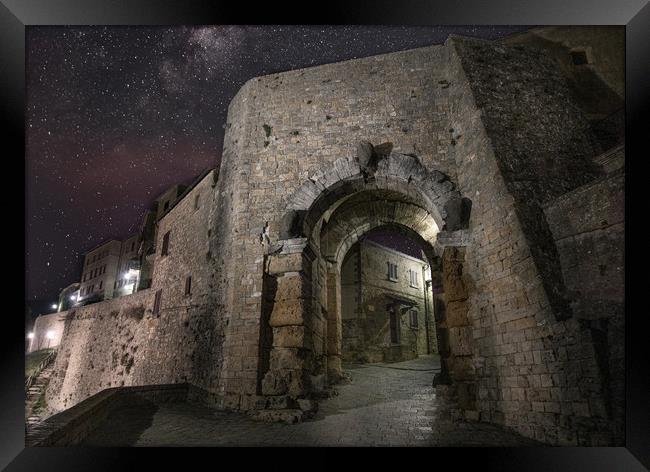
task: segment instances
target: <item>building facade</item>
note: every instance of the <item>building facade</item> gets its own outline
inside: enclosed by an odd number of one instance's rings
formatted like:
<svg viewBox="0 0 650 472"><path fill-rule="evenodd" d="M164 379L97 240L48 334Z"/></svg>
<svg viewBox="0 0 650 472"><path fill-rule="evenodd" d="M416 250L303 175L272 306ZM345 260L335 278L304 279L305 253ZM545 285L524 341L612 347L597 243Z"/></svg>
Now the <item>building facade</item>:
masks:
<svg viewBox="0 0 650 472"><path fill-rule="evenodd" d="M431 292L431 273L427 262L407 255L365 239L350 248L341 268L342 360L352 362L391 362L412 359L419 356L437 352Z"/></svg>
<svg viewBox="0 0 650 472"><path fill-rule="evenodd" d="M341 265L350 248L370 230L391 226L418 240L430 264L435 306L433 311L442 371L435 381L438 394L454 399L454 416L496 423L551 445L622 445L624 419L617 403L623 383L623 217L624 143L597 137L616 136L616 123L597 120L584 95L592 92L572 86L570 69L598 81L602 72L571 58L578 41L600 59L608 52L596 39L599 29L563 29L573 40L512 44L451 36L444 44L254 78L244 85L230 103L220 170L205 177L158 221L151 287L130 295L63 312L65 327L46 401L57 412L109 387L187 382L199 387L215 406L258 413L269 419L298 419L342 373L343 318ZM609 116L623 102L614 100L597 115ZM624 74L612 59L607 74ZM553 58L560 53L568 57L565 68ZM192 200L200 188L199 207ZM623 28L610 33L624 38Z"/></svg>
<svg viewBox="0 0 650 472"><path fill-rule="evenodd" d="M62 290L59 295L59 299L57 308L57 312L66 311L75 305L79 300L80 289L81 285L77 282L69 285Z"/></svg>
<svg viewBox="0 0 650 472"><path fill-rule="evenodd" d="M93 300L105 300L113 297L115 290L116 282L119 276L118 271L122 249L122 241L112 240L101 244L84 255L83 267L79 292L79 302Z"/></svg>
<svg viewBox="0 0 650 472"><path fill-rule="evenodd" d="M133 293L137 290L140 276L140 261L138 255L140 240L140 234L136 233L128 237L122 241L120 256L117 273L117 278L115 284L114 296L121 296Z"/></svg>

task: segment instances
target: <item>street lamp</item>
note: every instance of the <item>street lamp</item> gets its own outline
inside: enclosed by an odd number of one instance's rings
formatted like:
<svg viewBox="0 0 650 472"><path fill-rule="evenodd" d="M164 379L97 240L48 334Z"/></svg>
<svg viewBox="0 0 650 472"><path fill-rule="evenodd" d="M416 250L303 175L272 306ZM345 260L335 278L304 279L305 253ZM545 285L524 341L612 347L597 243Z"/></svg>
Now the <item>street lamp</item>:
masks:
<svg viewBox="0 0 650 472"><path fill-rule="evenodd" d="M47 347L49 350L50 343L51 341L54 337L54 332L52 331L48 331L46 334L46 338L48 339Z"/></svg>
<svg viewBox="0 0 650 472"><path fill-rule="evenodd" d="M135 269L129 269L128 271L124 272L123 277L125 284L123 288L124 292L134 293L135 291L137 281L140 271Z"/></svg>
<svg viewBox="0 0 650 472"><path fill-rule="evenodd" d="M31 349L32 345L34 336L34 332L30 332L26 335L29 340L27 352L31 352Z"/></svg>
<svg viewBox="0 0 650 472"><path fill-rule="evenodd" d="M57 309L58 305L59 304L52 304L51 307L53 309Z"/></svg>

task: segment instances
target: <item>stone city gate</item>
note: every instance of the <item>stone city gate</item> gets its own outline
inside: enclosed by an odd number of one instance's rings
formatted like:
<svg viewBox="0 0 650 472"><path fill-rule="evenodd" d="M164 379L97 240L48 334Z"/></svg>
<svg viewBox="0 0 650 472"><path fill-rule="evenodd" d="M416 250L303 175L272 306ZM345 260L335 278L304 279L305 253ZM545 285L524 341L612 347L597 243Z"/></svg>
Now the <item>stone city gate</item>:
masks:
<svg viewBox="0 0 650 472"><path fill-rule="evenodd" d="M418 239L426 251L440 294L436 295L438 344L444 359L438 390L457 395L464 417L509 426L524 435L552 444L581 445L623 444L624 269L624 146L608 151L596 140L586 109L568 81L573 80L548 50L451 36L444 44L254 78L244 85L230 103L218 178L203 182L200 210L188 198L163 219L162 235L171 230L170 253L156 253L152 290L68 311L55 373L47 392L47 402L58 412L113 386L152 385L187 382L206 391L216 406L247 411L262 409L270 416L311 409L311 401L340 375L340 264L346 252L366 231L389 225ZM192 297L184 296L185 278L192 275ZM353 147L363 139L391 145ZM163 293L159 310L154 310L156 293ZM556 50L568 61L569 49Z"/></svg>
<svg viewBox="0 0 650 472"><path fill-rule="evenodd" d="M442 359L442 371L435 383L454 385L446 392L458 397L461 409L475 411L475 389L472 372L471 330L465 305L467 291L462 268L470 206L444 174L427 170L416 156L394 153L390 143L374 147L365 141L358 146L356 156L341 158L302 185L289 199L278 243L268 245L265 266L261 335L260 394L271 397L269 404L291 415L292 407L318 394L328 385L342 379L341 356L341 290L340 269L346 253L365 233L377 228L390 227L418 241L441 282L442 300L449 307L437 317L439 342Z"/></svg>

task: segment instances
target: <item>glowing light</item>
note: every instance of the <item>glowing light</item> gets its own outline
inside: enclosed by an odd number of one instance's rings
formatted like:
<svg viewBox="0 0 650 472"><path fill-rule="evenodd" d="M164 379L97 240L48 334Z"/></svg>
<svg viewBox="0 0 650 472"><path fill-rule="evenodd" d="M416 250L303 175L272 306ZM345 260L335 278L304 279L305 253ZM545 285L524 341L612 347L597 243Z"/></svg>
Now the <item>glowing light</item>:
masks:
<svg viewBox="0 0 650 472"><path fill-rule="evenodd" d="M34 334L35 333L31 332L27 334L28 339L32 339L34 338Z"/></svg>
<svg viewBox="0 0 650 472"><path fill-rule="evenodd" d="M129 280L133 278L137 278L139 274L140 270L130 269L122 275L125 280Z"/></svg>
<svg viewBox="0 0 650 472"><path fill-rule="evenodd" d="M53 339L55 335L53 331L48 331L46 334L47 339Z"/></svg>
<svg viewBox="0 0 650 472"><path fill-rule="evenodd" d="M58 305L56 304L52 304L51 307L53 309L57 309Z"/></svg>
<svg viewBox="0 0 650 472"><path fill-rule="evenodd" d="M77 300L77 296L76 295L72 295L71 297L70 295L70 300L75 301Z"/></svg>

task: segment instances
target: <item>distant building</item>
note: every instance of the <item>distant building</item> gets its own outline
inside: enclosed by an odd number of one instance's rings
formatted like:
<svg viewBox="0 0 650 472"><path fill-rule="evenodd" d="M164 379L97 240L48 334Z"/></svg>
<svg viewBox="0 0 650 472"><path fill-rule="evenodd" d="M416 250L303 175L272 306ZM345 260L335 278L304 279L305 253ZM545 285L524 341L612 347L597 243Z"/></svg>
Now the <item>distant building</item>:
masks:
<svg viewBox="0 0 650 472"><path fill-rule="evenodd" d="M390 362L410 359L437 351L431 295L427 281L431 281L431 272L428 264L424 261L378 244L367 239L361 241L351 249L343 263L341 274L342 346L342 360L357 362Z"/></svg>
<svg viewBox="0 0 650 472"><path fill-rule="evenodd" d="M155 245L158 221L167 214L174 205L194 186L196 182L191 186L176 184L171 187L156 199L150 209L146 211L140 231L129 236L123 241L111 240L104 243L85 255L83 270L78 299L79 304L91 301L98 301L128 295L142 289L150 287L153 270L153 260L155 256Z"/></svg>
<svg viewBox="0 0 650 472"><path fill-rule="evenodd" d="M117 240L111 240L104 243L85 254L81 281L80 286L79 301L82 302L92 300L103 300L113 298L116 281L118 277L118 271L122 250L122 243Z"/></svg>
<svg viewBox="0 0 650 472"><path fill-rule="evenodd" d="M163 193L163 194L156 199L156 221L160 220L179 199L180 197L187 188L187 186L185 185L176 184Z"/></svg>
<svg viewBox="0 0 650 472"><path fill-rule="evenodd" d="M197 183L195 182L189 186L177 184L171 187L156 199L149 210L144 215L140 233L140 237L137 255L139 262L140 273L135 290L142 290L150 287L153 273L153 264L155 257L157 234L158 236L158 223L187 193Z"/></svg>
<svg viewBox="0 0 650 472"><path fill-rule="evenodd" d="M140 239L138 247L138 257L140 264L140 275L137 290L149 288L151 284L153 269L153 262L155 255L156 219L157 209L157 203L156 202L153 210L147 210L143 218L140 234Z"/></svg>
<svg viewBox="0 0 650 472"><path fill-rule="evenodd" d="M122 243L120 258L118 266L117 278L115 285L114 297L131 294L137 291L138 282L140 274L140 262L138 256L140 234L136 233L126 238Z"/></svg>
<svg viewBox="0 0 650 472"><path fill-rule="evenodd" d="M66 287L60 292L58 305L57 312L65 311L74 306L78 302L79 298L80 287L80 283L76 282Z"/></svg>

